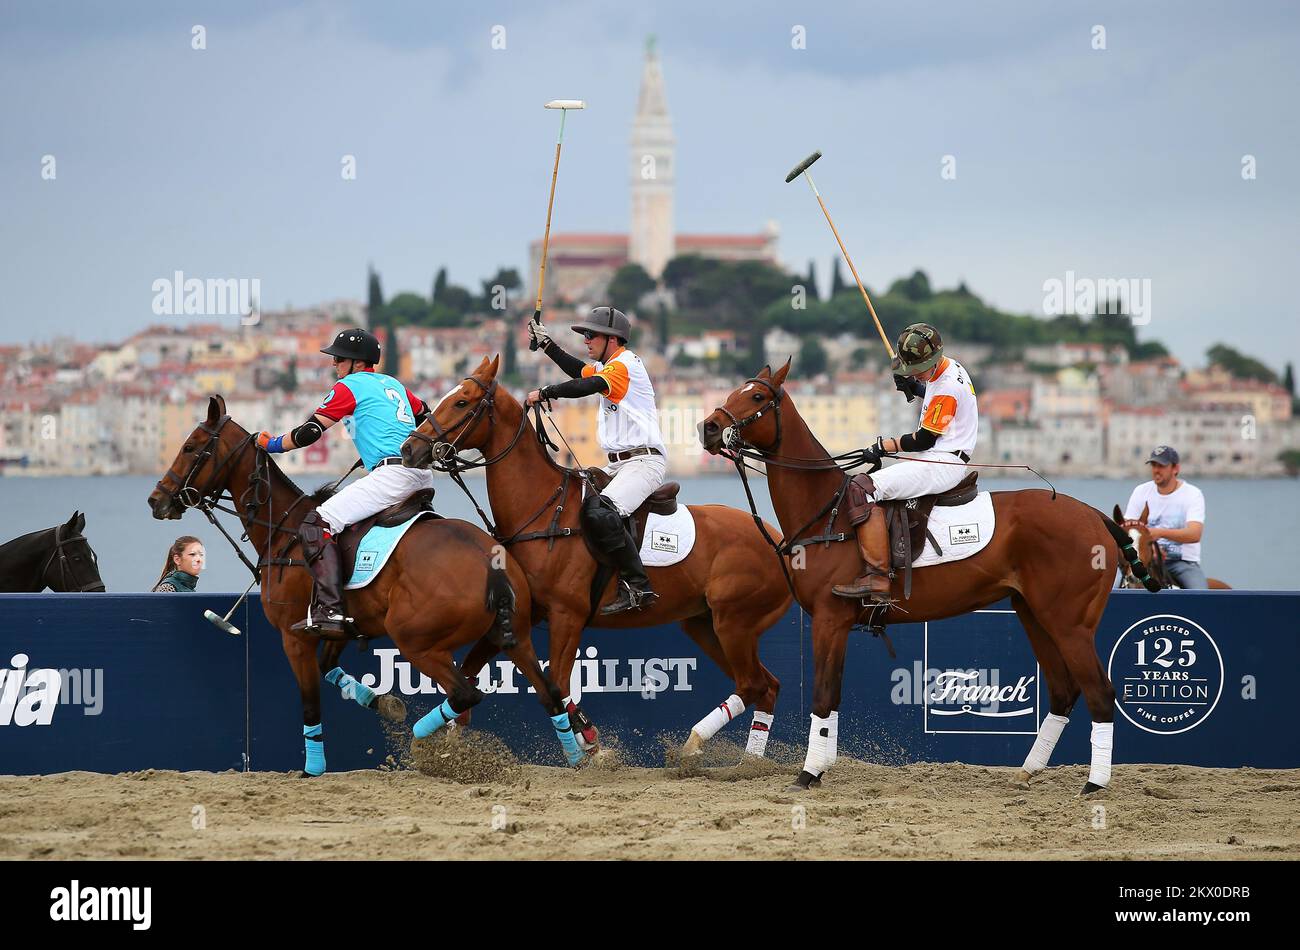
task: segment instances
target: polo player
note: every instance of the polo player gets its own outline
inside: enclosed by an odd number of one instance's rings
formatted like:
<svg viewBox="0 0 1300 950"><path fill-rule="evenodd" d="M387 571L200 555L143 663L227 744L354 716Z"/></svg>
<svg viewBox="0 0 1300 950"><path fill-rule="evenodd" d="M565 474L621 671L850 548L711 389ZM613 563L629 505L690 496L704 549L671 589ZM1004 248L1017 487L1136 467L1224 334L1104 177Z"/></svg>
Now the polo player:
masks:
<svg viewBox="0 0 1300 950"><path fill-rule="evenodd" d="M529 323L530 334L539 347L570 377L568 381L531 391L526 399L529 406L554 398L579 398L599 393L598 440L609 461L604 470L613 477L601 493L591 493L584 499L581 517L585 534L617 564L621 580L617 599L599 611L603 616L648 606L658 595L652 590L633 537L623 524L664 480L666 469L666 451L660 430L653 386L640 358L627 347L631 329L627 316L612 307L593 308L586 320L570 327L584 338L590 365L562 349L538 320Z"/></svg>
<svg viewBox="0 0 1300 950"><path fill-rule="evenodd" d="M340 420L344 420L368 473L342 488L303 519L298 531L305 558L315 580L313 599L305 619L290 629L334 640L344 636L344 624L352 621L343 612L341 564L335 537L346 528L433 485L433 471L403 467L400 447L429 411L424 402L394 377L374 371L382 356L379 340L363 328L344 329L321 352L332 357L338 379L306 422L286 434L274 437L263 430L256 442L269 453L279 453L311 445Z"/></svg>
<svg viewBox="0 0 1300 950"><path fill-rule="evenodd" d="M956 361L944 356L943 341L937 329L923 322L907 326L899 336L892 366L898 388L911 397L923 397L918 430L895 438L878 437L874 445L865 451L864 458L878 466L883 456L903 451L913 460L902 460L871 475L857 475L850 484L848 513L866 569L852 584L833 586L833 593L850 599L864 598L875 604L890 604L888 533L884 512L879 509L877 502L941 493L957 486L968 473L967 465L975 448L978 431L978 411L975 393L968 371Z"/></svg>

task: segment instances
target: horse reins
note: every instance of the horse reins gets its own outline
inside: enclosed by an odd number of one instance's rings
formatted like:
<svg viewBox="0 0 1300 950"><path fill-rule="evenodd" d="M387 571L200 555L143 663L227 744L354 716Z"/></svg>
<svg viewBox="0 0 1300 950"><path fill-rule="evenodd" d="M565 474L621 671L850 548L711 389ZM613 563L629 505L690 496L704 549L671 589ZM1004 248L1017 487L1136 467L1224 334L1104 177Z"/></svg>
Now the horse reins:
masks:
<svg viewBox="0 0 1300 950"><path fill-rule="evenodd" d="M53 528L55 545L38 576L38 581L44 586L53 586L46 583L45 578L56 556L58 557L60 585L63 591L82 592L104 592L106 588L102 580L84 584L74 589L68 586L67 577L73 572L66 553L63 549L65 545L87 541L81 534L66 538L60 537L64 525L58 525ZM87 542L87 547L90 551L93 562L97 566L97 556Z"/></svg>

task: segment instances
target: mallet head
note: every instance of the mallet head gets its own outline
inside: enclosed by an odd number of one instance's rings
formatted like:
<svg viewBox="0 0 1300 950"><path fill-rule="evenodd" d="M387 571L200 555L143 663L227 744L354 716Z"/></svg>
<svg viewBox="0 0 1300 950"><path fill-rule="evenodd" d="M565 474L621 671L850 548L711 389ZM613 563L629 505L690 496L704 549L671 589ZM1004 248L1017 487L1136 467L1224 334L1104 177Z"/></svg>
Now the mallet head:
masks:
<svg viewBox="0 0 1300 950"><path fill-rule="evenodd" d="M204 610L204 617L220 629L232 635L240 635L241 631L227 620L221 617L210 610Z"/></svg>
<svg viewBox="0 0 1300 950"><path fill-rule="evenodd" d="M793 168L785 178L786 183L792 182L796 178L807 170L815 162L823 156L819 149L810 155Z"/></svg>
<svg viewBox="0 0 1300 950"><path fill-rule="evenodd" d="M585 109L585 101L573 99L557 99L546 103L544 108L549 109L576 110Z"/></svg>

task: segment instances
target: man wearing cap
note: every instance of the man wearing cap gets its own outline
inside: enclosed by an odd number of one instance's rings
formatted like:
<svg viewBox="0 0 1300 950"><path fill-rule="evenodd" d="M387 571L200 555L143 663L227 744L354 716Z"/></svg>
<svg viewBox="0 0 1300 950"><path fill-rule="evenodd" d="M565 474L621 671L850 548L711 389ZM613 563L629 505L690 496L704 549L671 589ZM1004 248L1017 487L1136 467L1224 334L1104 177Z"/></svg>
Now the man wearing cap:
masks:
<svg viewBox="0 0 1300 950"><path fill-rule="evenodd" d="M1125 519L1140 519L1144 506L1149 512L1147 523L1151 538L1161 546L1167 570L1181 589L1208 589L1208 582L1200 563L1200 545L1205 517L1205 499L1200 489L1180 479L1179 455L1174 448L1162 444L1154 449L1147 461L1151 472L1151 481L1139 484L1132 492L1125 511Z"/></svg>
<svg viewBox="0 0 1300 950"><path fill-rule="evenodd" d="M343 419L368 473L342 488L303 519L298 532L305 558L316 582L306 619L293 625L294 630L335 640L345 635L344 624L352 620L343 613L341 565L335 537L347 527L407 498L420 490L433 487L433 472L403 467L400 447L429 412L423 401L393 377L374 371L382 356L378 339L362 328L342 330L321 352L332 357L338 380L306 422L283 436L260 433L257 444L271 454L304 447L319 440L324 431Z"/></svg>
<svg viewBox="0 0 1300 950"><path fill-rule="evenodd" d="M967 465L975 448L978 431L977 399L969 374L957 361L944 356L942 340L937 328L920 322L906 327L899 336L892 366L896 387L911 400L919 395L923 401L917 430L894 438L878 437L873 447L864 451L864 459L877 467L884 456L902 451L913 461L901 461L875 473L854 475L849 487L848 517L855 530L866 571L851 584L836 585L831 589L839 596L882 604L890 603L888 532L884 514L876 502L941 493L957 486L968 473Z"/></svg>
<svg viewBox="0 0 1300 950"><path fill-rule="evenodd" d="M621 579L617 600L600 610L603 616L648 606L657 596L650 584L633 538L622 523L663 483L666 471L666 450L661 436L653 386L639 357L627 348L631 323L623 313L611 307L593 308L586 320L571 327L583 336L591 365L564 351L539 321L529 322L529 332L536 343L571 379L528 393L528 405L551 399L599 395L598 440L609 461L604 470L613 478L601 493L590 493L584 500L581 515L584 533L618 565Z"/></svg>

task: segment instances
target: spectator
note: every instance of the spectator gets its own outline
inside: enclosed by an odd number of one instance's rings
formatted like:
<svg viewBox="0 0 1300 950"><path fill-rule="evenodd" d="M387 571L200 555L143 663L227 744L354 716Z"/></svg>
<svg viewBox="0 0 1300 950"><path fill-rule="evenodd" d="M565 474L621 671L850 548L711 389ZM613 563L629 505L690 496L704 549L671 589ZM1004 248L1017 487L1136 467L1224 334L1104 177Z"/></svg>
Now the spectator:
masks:
<svg viewBox="0 0 1300 950"><path fill-rule="evenodd" d="M192 536L181 536L170 546L160 577L151 592L194 592L200 574L205 564L205 550L201 540Z"/></svg>
<svg viewBox="0 0 1300 950"><path fill-rule="evenodd" d="M1208 589L1208 581L1201 567L1201 540L1205 518L1205 499L1200 489L1180 479L1179 455L1171 446L1157 446L1147 461L1153 480L1138 485L1131 495L1125 513L1125 519L1139 519L1144 507L1149 506L1148 526L1152 540L1161 546L1167 570L1175 583L1182 589Z"/></svg>

